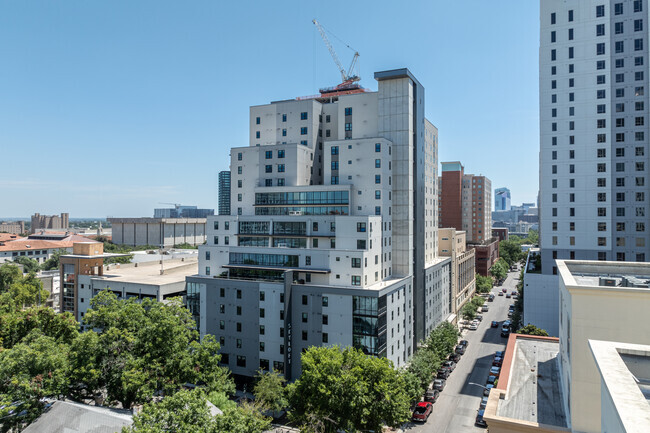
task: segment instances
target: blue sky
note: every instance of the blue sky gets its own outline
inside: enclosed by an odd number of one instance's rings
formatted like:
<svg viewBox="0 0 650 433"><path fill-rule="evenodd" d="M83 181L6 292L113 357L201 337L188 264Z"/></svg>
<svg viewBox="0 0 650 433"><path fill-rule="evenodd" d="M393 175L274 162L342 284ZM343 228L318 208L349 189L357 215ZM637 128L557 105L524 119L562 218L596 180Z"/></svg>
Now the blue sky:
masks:
<svg viewBox="0 0 650 433"><path fill-rule="evenodd" d="M149 216L160 202L175 202L217 208L217 172L228 168L230 147L248 145L248 106L317 93L317 88L338 84L341 78L311 19L317 18L328 30L360 52L361 85L376 91L373 71L408 67L426 88L426 115L439 129L439 161L461 160L467 172L489 176L494 187L509 186L514 204L535 201L538 187L538 63L539 9L537 1L493 0L399 2L391 1L190 1L34 1L4 0L0 8L0 218L69 211L72 217ZM338 39L330 38L345 67L353 55Z"/></svg>

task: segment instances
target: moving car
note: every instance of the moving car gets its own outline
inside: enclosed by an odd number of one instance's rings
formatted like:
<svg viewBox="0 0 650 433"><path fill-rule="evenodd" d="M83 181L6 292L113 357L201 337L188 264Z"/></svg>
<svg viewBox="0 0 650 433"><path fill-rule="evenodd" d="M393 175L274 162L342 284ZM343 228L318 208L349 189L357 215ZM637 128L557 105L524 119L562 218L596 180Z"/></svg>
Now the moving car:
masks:
<svg viewBox="0 0 650 433"><path fill-rule="evenodd" d="M507 292L507 289L506 288L502 288L502 292L505 293Z"/></svg>
<svg viewBox="0 0 650 433"><path fill-rule="evenodd" d="M434 403L436 402L438 398L440 393L438 390L430 389L428 390L427 390L424 397L424 401L427 402Z"/></svg>
<svg viewBox="0 0 650 433"><path fill-rule="evenodd" d="M444 388L446 384L446 380L444 379L435 379L433 383L433 389L438 391L442 391Z"/></svg>
<svg viewBox="0 0 650 433"><path fill-rule="evenodd" d="M452 373L456 366L456 363L450 360L446 361L445 361L442 366L445 368L448 368Z"/></svg>
<svg viewBox="0 0 650 433"><path fill-rule="evenodd" d="M506 298L511 298L511 294L510 293L506 293L505 297L506 295Z"/></svg>
<svg viewBox="0 0 650 433"><path fill-rule="evenodd" d="M492 321L491 324L491 328L498 328L499 326L499 322L497 321Z"/></svg>
<svg viewBox="0 0 650 433"><path fill-rule="evenodd" d="M484 411L485 410L479 410L476 417L475 424L476 425L483 428L487 428L487 424L485 420L483 419Z"/></svg>
<svg viewBox="0 0 650 433"><path fill-rule="evenodd" d="M501 292L498 292L498 296L503 296L504 295L503 292L499 291Z"/></svg>
<svg viewBox="0 0 650 433"><path fill-rule="evenodd" d="M432 411L432 404L428 402L419 402L415 408L412 415L412 420L415 421L426 422Z"/></svg>

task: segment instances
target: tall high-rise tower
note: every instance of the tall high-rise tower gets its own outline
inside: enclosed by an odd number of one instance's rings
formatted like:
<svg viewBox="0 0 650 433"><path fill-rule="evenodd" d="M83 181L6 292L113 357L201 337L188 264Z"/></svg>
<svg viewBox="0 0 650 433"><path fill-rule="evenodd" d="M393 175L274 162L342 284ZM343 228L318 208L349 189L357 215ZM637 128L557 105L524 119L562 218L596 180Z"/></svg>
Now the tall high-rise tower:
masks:
<svg viewBox="0 0 650 433"><path fill-rule="evenodd" d="M231 175L230 171L220 171L218 178L218 215L230 215L231 209Z"/></svg>
<svg viewBox="0 0 650 433"><path fill-rule="evenodd" d="M557 273L554 259L576 259L634 261L647 261L650 245L647 209L648 191L647 175L648 165L648 96L645 92L648 82L648 25L648 4L641 0L587 0L578 2L559 0L540 1L541 32L540 41L540 240L543 274Z"/></svg>
<svg viewBox="0 0 650 433"><path fill-rule="evenodd" d="M511 208L511 194L508 188L502 187L504 188L497 188L494 193L495 199L495 211L509 211Z"/></svg>

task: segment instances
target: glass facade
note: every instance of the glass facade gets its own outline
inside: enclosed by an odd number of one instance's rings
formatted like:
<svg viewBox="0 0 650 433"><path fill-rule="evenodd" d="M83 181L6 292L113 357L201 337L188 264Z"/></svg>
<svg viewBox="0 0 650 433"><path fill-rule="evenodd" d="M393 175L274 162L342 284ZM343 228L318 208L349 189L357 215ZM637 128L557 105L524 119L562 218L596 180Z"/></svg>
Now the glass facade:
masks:
<svg viewBox="0 0 650 433"><path fill-rule="evenodd" d="M294 248L306 248L306 238L273 238L273 247Z"/></svg>
<svg viewBox="0 0 650 433"><path fill-rule="evenodd" d="M269 242L268 241L268 237L256 237L238 236L238 246L253 246L268 247Z"/></svg>
<svg viewBox="0 0 650 433"><path fill-rule="evenodd" d="M261 254L253 253L230 253L230 265L253 265L262 266L285 267L298 267L299 264L298 255Z"/></svg>
<svg viewBox="0 0 650 433"><path fill-rule="evenodd" d="M252 234L269 235L269 227L270 226L268 221L239 221L239 234Z"/></svg>
<svg viewBox="0 0 650 433"><path fill-rule="evenodd" d="M349 204L349 191L315 191L313 192L288 192L258 193L255 194L255 205L308 205L315 204L319 205L340 204Z"/></svg>
<svg viewBox="0 0 650 433"><path fill-rule="evenodd" d="M380 298L355 296L353 298L353 346L362 350L365 354L376 356L386 356L386 300L385 296Z"/></svg>
<svg viewBox="0 0 650 433"><path fill-rule="evenodd" d="M279 222L274 222L273 229L273 234L290 235L306 235L306 222L289 222L277 221Z"/></svg>
<svg viewBox="0 0 650 433"><path fill-rule="evenodd" d="M349 206L308 206L306 207L259 207L255 208L255 215L289 215L292 213L298 213L302 215L349 215Z"/></svg>
<svg viewBox="0 0 650 433"><path fill-rule="evenodd" d="M186 306L192 315L192 317L195 321L196 325L196 329L199 329L200 321L200 290L201 288L205 289L205 284L199 283L187 282Z"/></svg>

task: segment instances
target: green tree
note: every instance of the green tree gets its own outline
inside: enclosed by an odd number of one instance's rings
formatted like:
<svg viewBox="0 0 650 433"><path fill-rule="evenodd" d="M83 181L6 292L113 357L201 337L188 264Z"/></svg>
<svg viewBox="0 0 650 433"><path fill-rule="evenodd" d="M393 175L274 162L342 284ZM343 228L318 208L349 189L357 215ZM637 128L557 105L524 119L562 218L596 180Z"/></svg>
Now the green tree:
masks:
<svg viewBox="0 0 650 433"><path fill-rule="evenodd" d="M59 343L69 344L78 336L78 324L74 318L70 313L59 313L48 307L34 307L23 310L15 310L6 312L0 316L0 340L3 348L8 349L19 343L29 334L34 330L38 330L43 335L54 338Z"/></svg>
<svg viewBox="0 0 650 433"><path fill-rule="evenodd" d="M275 415L286 407L288 403L286 398L284 385L286 381L284 377L280 373L273 371L266 371L260 370L256 377L256 382L253 391L256 401L260 406L271 411Z"/></svg>
<svg viewBox="0 0 650 433"><path fill-rule="evenodd" d="M546 330L538 328L535 325L529 324L517 330L517 333L522 334L538 336L549 336L548 332Z"/></svg>
<svg viewBox="0 0 650 433"><path fill-rule="evenodd" d="M31 306L44 304L49 296L49 292L43 289L41 281L36 277L33 272L25 276L22 276L9 285L8 289L0 294L0 306L7 312L15 311L17 309L23 309Z"/></svg>
<svg viewBox="0 0 650 433"><path fill-rule="evenodd" d="M433 373L439 368L442 362L441 358L437 356L435 352L426 348L421 348L415 352L410 361L408 367L408 371L415 375L419 381L421 389L426 389L431 382Z"/></svg>
<svg viewBox="0 0 650 433"><path fill-rule="evenodd" d="M260 413L259 408L254 405L247 403L243 403L239 407L233 408L225 408L223 415L215 417L215 422L214 433L262 433L270 428L270 418L264 416Z"/></svg>
<svg viewBox="0 0 650 433"><path fill-rule="evenodd" d="M476 306L471 302L467 302L461 309L461 315L465 321L473 320L476 316L477 312L476 311Z"/></svg>
<svg viewBox="0 0 650 433"><path fill-rule="evenodd" d="M18 266L10 262L7 262L0 266L0 293L7 291L12 284L21 280L22 278L22 272Z"/></svg>
<svg viewBox="0 0 650 433"><path fill-rule="evenodd" d="M476 291L479 293L489 293L492 289L493 285L493 281L491 277L485 276L485 277L477 273L476 276Z"/></svg>
<svg viewBox="0 0 650 433"><path fill-rule="evenodd" d="M381 431L384 424L394 428L410 418L409 400L403 379L393 367L391 362L384 358L366 356L360 350L348 347L344 349L336 347L310 347L302 356L302 376L287 387L290 403L293 410L291 417L306 428L313 430L315 420L323 421L322 429L326 432L368 430Z"/></svg>
<svg viewBox="0 0 650 433"><path fill-rule="evenodd" d="M504 240L499 243L499 254L500 258L504 259L507 264L508 268L513 264L520 261L524 255L521 249L522 241L517 237L513 237L508 240Z"/></svg>
<svg viewBox="0 0 650 433"><path fill-rule="evenodd" d="M458 331L455 326L448 322L444 322L439 325L430 333L425 342L427 349L434 352L438 359L444 360L453 350L458 340Z"/></svg>
<svg viewBox="0 0 650 433"><path fill-rule="evenodd" d="M534 245L538 245L539 243L539 234L538 230L536 230L531 229L528 233L525 243Z"/></svg>
<svg viewBox="0 0 650 433"><path fill-rule="evenodd" d="M423 386L421 381L416 374L408 369L401 369L399 372L405 385L405 390L408 400L411 404L420 400L426 388ZM429 379L431 376L429 373Z"/></svg>
<svg viewBox="0 0 650 433"><path fill-rule="evenodd" d="M52 254L41 266L43 270L51 270L58 269L59 267L60 256L68 254L67 250L63 249L59 249Z"/></svg>
<svg viewBox="0 0 650 433"><path fill-rule="evenodd" d="M38 262L34 259L29 257L24 256L20 256L13 259L13 262L24 266L23 267L24 273L36 273L40 270L40 266Z"/></svg>
<svg viewBox="0 0 650 433"><path fill-rule="evenodd" d="M502 258L500 258L490 269L490 274L498 280L500 280L506 278L507 274L508 268L507 262Z"/></svg>

